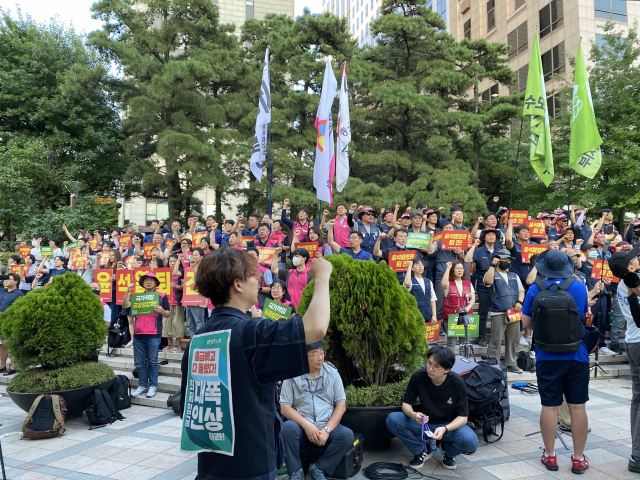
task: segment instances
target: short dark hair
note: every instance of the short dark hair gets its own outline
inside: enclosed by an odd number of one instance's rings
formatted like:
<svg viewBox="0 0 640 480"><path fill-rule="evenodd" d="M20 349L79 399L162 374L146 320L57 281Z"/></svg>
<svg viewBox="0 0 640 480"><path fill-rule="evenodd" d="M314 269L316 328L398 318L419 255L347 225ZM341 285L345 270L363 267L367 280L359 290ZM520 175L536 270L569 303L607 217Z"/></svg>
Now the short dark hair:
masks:
<svg viewBox="0 0 640 480"><path fill-rule="evenodd" d="M353 235L351 234L356 234L362 241L364 238L362 233L358 231L353 231L349 233L349 236Z"/></svg>
<svg viewBox="0 0 640 480"><path fill-rule="evenodd" d="M155 220L152 220L151 219L150 224L157 223L159 224L159 221L154 219Z"/></svg>
<svg viewBox="0 0 640 480"><path fill-rule="evenodd" d="M319 349L324 349L324 344L323 340L319 340L319 341L309 344L306 345L306 348L307 352L308 352Z"/></svg>
<svg viewBox="0 0 640 480"><path fill-rule="evenodd" d="M42 235L38 234L35 234L31 237L34 239L41 239L43 238Z"/></svg>
<svg viewBox="0 0 640 480"><path fill-rule="evenodd" d="M448 220L447 220L443 222L441 226L443 230L447 225L452 225L452 222Z"/></svg>
<svg viewBox="0 0 640 480"><path fill-rule="evenodd" d="M194 248L192 251L192 253L197 252L202 256L204 257L205 255L204 256L204 252L201 247L200 249L198 246L198 248Z"/></svg>
<svg viewBox="0 0 640 480"><path fill-rule="evenodd" d="M247 247L246 250L247 254L249 252L255 252L258 257L259 255L259 250L255 247Z"/></svg>
<svg viewBox="0 0 640 480"><path fill-rule="evenodd" d="M261 223L258 225L258 229L264 227L270 230L270 226L266 223Z"/></svg>
<svg viewBox="0 0 640 480"><path fill-rule="evenodd" d="M283 222L279 219L275 219L277 220L273 220L273 224L278 223L281 227L282 229L283 225Z"/></svg>
<svg viewBox="0 0 640 480"><path fill-rule="evenodd" d="M204 237L200 240L200 244L202 241L206 241L209 246L211 245L211 242L209 237Z"/></svg>
<svg viewBox="0 0 640 480"><path fill-rule="evenodd" d="M236 249L220 249L205 257L200 264L196 274L195 281L198 292L205 297L210 299L214 306L219 307L228 302L231 297L231 289L235 280L245 281L254 275L258 264L258 259L244 251Z"/></svg>
<svg viewBox="0 0 640 480"><path fill-rule="evenodd" d="M252 218L252 217L258 220L259 222L261 219L261 218L257 213L253 213L249 215L248 218Z"/></svg>
<svg viewBox="0 0 640 480"><path fill-rule="evenodd" d="M145 235L139 232L137 232L132 235L135 237L141 238L139 239L142 241L144 241L145 236L143 236Z"/></svg>
<svg viewBox="0 0 640 480"><path fill-rule="evenodd" d="M228 220L225 220L226 225L227 223L233 226L235 223L235 221L230 219L226 219Z"/></svg>
<svg viewBox="0 0 640 480"><path fill-rule="evenodd" d="M213 218L212 219L215 221L217 221L217 217L214 215L209 215L208 214L207 219Z"/></svg>
<svg viewBox="0 0 640 480"><path fill-rule="evenodd" d="M454 352L450 348L445 346L438 345L433 347L430 347L427 354L427 358L431 358L433 356L438 365L442 367L446 370L450 370L453 366L455 362L455 356Z"/></svg>
<svg viewBox="0 0 640 480"><path fill-rule="evenodd" d="M35 256L33 254L29 254L25 256L25 260L27 257L31 258L33 264L34 263L35 265L36 260Z"/></svg>
<svg viewBox="0 0 640 480"><path fill-rule="evenodd" d="M281 280L277 279L272 282L271 287L272 288L276 285L282 286L281 287L285 295L287 291L286 284L286 283Z"/></svg>
<svg viewBox="0 0 640 480"><path fill-rule="evenodd" d="M338 203L336 206L336 210L337 208L337 207L342 206L345 208L347 208L346 204L344 203Z"/></svg>
<svg viewBox="0 0 640 480"><path fill-rule="evenodd" d="M408 230L404 228L399 228L394 231L394 238L396 238L399 233L403 232L407 234L408 236Z"/></svg>
<svg viewBox="0 0 640 480"><path fill-rule="evenodd" d="M419 202L416 207L419 211L420 210L424 208L428 208L428 206L427 202Z"/></svg>
<svg viewBox="0 0 640 480"><path fill-rule="evenodd" d="M58 238L57 237L53 237L49 240L55 243L54 244L58 247L60 244L60 242Z"/></svg>
<svg viewBox="0 0 640 480"><path fill-rule="evenodd" d="M198 218L199 220L199 215L193 214L190 215L186 218Z"/></svg>
<svg viewBox="0 0 640 480"><path fill-rule="evenodd" d="M8 276L9 277L15 281L18 282L20 282L20 275L16 273L9 273ZM308 346L307 347L308 349Z"/></svg>
<svg viewBox="0 0 640 480"><path fill-rule="evenodd" d="M14 261L19 264L21 261L21 257L18 255L12 255L8 258L15 260Z"/></svg>
<svg viewBox="0 0 640 480"><path fill-rule="evenodd" d="M189 238L185 238L179 241L180 245L182 242L186 242L189 244L187 245L192 245L192 240Z"/></svg>
<svg viewBox="0 0 640 480"><path fill-rule="evenodd" d="M303 211L309 215L309 211L307 207L305 206L298 208L298 213L302 211Z"/></svg>
<svg viewBox="0 0 640 480"><path fill-rule="evenodd" d="M293 257L298 255L303 257L305 260L305 264L308 263L310 257L309 254L308 250L307 250L303 248L297 248L292 252L291 256Z"/></svg>

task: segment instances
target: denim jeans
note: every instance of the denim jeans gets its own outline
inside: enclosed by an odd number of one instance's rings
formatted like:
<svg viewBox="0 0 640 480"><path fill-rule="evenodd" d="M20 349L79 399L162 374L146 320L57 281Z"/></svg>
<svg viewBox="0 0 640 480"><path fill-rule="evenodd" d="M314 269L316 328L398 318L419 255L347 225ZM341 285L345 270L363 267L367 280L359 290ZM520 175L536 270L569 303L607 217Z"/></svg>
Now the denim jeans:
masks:
<svg viewBox="0 0 640 480"><path fill-rule="evenodd" d="M204 323L205 313L205 308L196 306L186 306L185 309L185 315L191 339L195 336L200 327Z"/></svg>
<svg viewBox="0 0 640 480"><path fill-rule="evenodd" d="M622 330L626 324L626 321L622 313L617 294L612 296L612 304L613 320L610 333L610 340L612 345L617 345L619 342L620 334Z"/></svg>
<svg viewBox="0 0 640 480"><path fill-rule="evenodd" d="M134 364L137 369L138 373L139 386L145 388L152 386L157 387L159 370L158 359L158 352L161 341L161 337L147 337L142 339L136 335L133 340L134 360Z"/></svg>
<svg viewBox="0 0 640 480"><path fill-rule="evenodd" d="M387 428L390 432L398 437L413 455L419 455L423 450L423 445L421 435L422 428L415 420L408 417L402 412L393 412L388 415L386 421ZM441 444L443 451L450 457L455 457L461 453L472 453L476 451L478 444L478 440L476 435L470 427L465 425L460 428L447 433L442 437ZM428 424L432 431L439 427L447 425L448 424ZM434 448L432 439L429 441L432 446L432 452Z"/></svg>

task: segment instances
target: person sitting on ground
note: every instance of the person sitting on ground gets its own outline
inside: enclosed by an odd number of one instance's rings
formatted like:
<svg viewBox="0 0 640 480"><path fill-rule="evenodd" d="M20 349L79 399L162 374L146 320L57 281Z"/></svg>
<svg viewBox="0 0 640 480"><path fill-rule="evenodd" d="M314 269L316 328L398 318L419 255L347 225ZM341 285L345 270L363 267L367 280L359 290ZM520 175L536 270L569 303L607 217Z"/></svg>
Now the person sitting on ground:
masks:
<svg viewBox="0 0 640 480"><path fill-rule="evenodd" d="M353 445L354 435L350 429L339 423L346 410L346 397L341 378L336 368L324 362L324 344L322 340L306 346L309 363L309 373L283 382L280 399L281 414L290 420L284 423L282 433L287 462L289 480L301 480L305 477L300 458L300 449L312 444L328 447L317 461L309 466L308 473L313 480L325 480L325 475L331 476L340 461Z"/></svg>
<svg viewBox="0 0 640 480"><path fill-rule="evenodd" d="M477 436L467 424L468 410L467 390L464 382L458 374L450 371L455 362L455 355L452 350L444 346L434 346L428 350L426 368L420 369L411 376L405 393L401 412L394 412L387 415L386 424L388 430L399 438L414 456L408 465L414 468L420 468L432 457L434 450L433 441L439 440L442 451L442 466L451 470L456 468L456 456L462 453L470 454L476 451L478 444ZM422 436L423 424L428 424L433 434L432 440L423 446ZM419 397L420 401L419 411L414 411L413 407Z"/></svg>

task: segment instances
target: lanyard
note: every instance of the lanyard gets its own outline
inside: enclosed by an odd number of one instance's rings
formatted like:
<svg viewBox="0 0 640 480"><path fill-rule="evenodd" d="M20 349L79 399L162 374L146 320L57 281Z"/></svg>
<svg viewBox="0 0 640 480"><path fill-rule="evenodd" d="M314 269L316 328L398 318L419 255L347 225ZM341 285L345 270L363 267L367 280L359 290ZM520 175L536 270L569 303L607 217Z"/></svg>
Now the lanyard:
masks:
<svg viewBox="0 0 640 480"><path fill-rule="evenodd" d="M423 416L422 420L421 437L423 445L423 451L428 454L431 452L431 446L428 440L433 437L433 433L430 429L429 425L425 421Z"/></svg>
<svg viewBox="0 0 640 480"><path fill-rule="evenodd" d="M317 391L320 379L320 378L317 379L316 386L314 392L311 392L310 382L308 378L306 379L308 386L309 392L312 396L312 409L314 421L314 423L316 422L315 405L315 395Z"/></svg>

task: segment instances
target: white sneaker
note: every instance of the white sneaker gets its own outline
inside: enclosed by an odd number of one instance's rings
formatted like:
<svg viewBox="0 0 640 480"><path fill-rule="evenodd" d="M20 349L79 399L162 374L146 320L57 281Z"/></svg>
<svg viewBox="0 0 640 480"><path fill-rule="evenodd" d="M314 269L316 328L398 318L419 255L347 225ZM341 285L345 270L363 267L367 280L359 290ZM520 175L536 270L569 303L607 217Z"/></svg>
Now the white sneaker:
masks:
<svg viewBox="0 0 640 480"><path fill-rule="evenodd" d="M605 355L607 356L612 355L616 355L616 353L606 347L602 347L599 351L598 353L601 355Z"/></svg>
<svg viewBox="0 0 640 480"><path fill-rule="evenodd" d="M141 396L147 393L149 390L148 388L142 387L139 386L131 395L132 397L136 397Z"/></svg>
<svg viewBox="0 0 640 480"><path fill-rule="evenodd" d="M527 341L528 345L531 345L532 343L532 339L533 338L529 337L524 339Z"/></svg>
<svg viewBox="0 0 640 480"><path fill-rule="evenodd" d="M147 398L151 398L155 396L157 392L157 388L154 386L150 386L148 390L147 397Z"/></svg>
<svg viewBox="0 0 640 480"><path fill-rule="evenodd" d="M133 342L131 339L131 341L124 345L123 346L122 348L131 348L133 346Z"/></svg>
<svg viewBox="0 0 640 480"><path fill-rule="evenodd" d="M527 347L530 344L526 341L528 340L523 337L520 337L519 344L519 345Z"/></svg>

